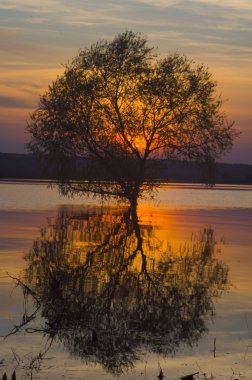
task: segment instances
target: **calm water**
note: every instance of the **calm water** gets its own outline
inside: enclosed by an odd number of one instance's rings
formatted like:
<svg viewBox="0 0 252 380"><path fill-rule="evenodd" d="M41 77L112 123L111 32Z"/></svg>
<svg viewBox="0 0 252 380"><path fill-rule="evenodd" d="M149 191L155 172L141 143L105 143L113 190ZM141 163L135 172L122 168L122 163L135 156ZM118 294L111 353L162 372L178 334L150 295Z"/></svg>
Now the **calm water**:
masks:
<svg viewBox="0 0 252 380"><path fill-rule="evenodd" d="M48 189L45 184L1 183L0 188L0 335L5 336L24 322L24 326L1 342L0 355L0 374L5 371L9 372L17 366L18 378L31 376L31 366L34 379L112 379L116 373L122 379L156 379L161 366L167 379L174 379L199 371L199 379L214 377L218 379L252 379L252 373L252 249L252 186L223 186L208 190L201 186L189 185L162 186L152 201L142 201L138 210L138 223L130 216L126 205L100 204L98 200L86 199L67 199L59 197L56 190ZM10 276L21 279L34 293L24 298L22 290ZM33 361L40 354L43 359Z"/></svg>

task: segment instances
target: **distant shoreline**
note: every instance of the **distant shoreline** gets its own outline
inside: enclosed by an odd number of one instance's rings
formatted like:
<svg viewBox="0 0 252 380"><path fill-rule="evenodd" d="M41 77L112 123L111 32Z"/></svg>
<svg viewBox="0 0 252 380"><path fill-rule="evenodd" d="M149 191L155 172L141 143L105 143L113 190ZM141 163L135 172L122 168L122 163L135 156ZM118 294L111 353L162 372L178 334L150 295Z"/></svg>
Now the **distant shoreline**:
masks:
<svg viewBox="0 0 252 380"><path fill-rule="evenodd" d="M213 187L206 186L203 182L189 182L183 181L185 182L167 181L156 181L157 187L169 187L179 189L204 189L204 188L212 190L216 189L221 190L233 190L252 191L252 184L241 184L233 183L235 184L227 183L217 183L213 185ZM42 185L55 185L58 183L54 180L47 179L34 179L26 178L28 179L14 178L0 178L0 184L19 184ZM75 182L80 182L79 180Z"/></svg>
<svg viewBox="0 0 252 380"><path fill-rule="evenodd" d="M217 184L252 185L252 165L246 164L230 164L216 163L215 170L208 174L205 166L199 163L164 159L159 159L156 166L155 160L150 160L146 170L146 177L153 182L166 184L179 183L190 183L199 184L206 183L210 180L211 183ZM32 154L14 154L0 153L0 182L4 181L32 183L52 183L56 182L57 171L55 166L51 164L46 167ZM86 179L77 170L72 179L74 181L110 181L103 169L95 166L92 170L92 161L85 159L80 159L78 165L87 169Z"/></svg>

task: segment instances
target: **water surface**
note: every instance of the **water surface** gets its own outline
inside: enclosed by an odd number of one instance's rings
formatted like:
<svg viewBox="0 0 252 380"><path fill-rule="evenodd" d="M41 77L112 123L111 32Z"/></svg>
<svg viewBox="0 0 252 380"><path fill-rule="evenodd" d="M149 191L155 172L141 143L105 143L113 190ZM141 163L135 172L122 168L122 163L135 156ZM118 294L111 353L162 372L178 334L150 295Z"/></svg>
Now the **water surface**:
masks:
<svg viewBox="0 0 252 380"><path fill-rule="evenodd" d="M141 201L138 212L143 252L147 259L146 273L138 282L138 277L143 267L143 256L139 251L130 264L126 261L138 245L135 229L125 219L126 205L102 204L97 200L60 198L55 190L47 189L46 184L18 184L8 183L0 185L0 297L1 301L0 320L0 334L5 335L20 324L24 309L24 299L20 287L14 288L15 282L6 273L26 280L44 302L31 326L33 333L22 330L1 342L0 360L5 360L3 370L11 370L17 363L15 357L19 359L18 373L27 374L27 367L34 357L49 346L48 334L37 332L45 327L45 323L56 321L60 314L66 316L59 319L54 340L41 365L37 378L113 379L113 372L100 356L103 351L84 350L78 339L89 339L83 333L86 321L95 333L91 337L95 347L97 337L103 335L103 342L125 352L125 344L129 345L130 358L134 367L119 371L122 379L156 378L161 366L166 376L174 379L193 372L206 373L209 378L212 374L221 379L240 378L251 379L252 337L251 249L252 245L252 187L223 186L212 189L191 185L162 186L154 201ZM87 314L81 323L77 311L83 307L83 313L90 310L90 302L96 305L97 315L103 315L101 306L110 293L110 304L112 291L114 290L112 313L116 340L111 342L111 336L104 336L106 329L102 329L102 322L93 318L94 313ZM153 310L152 319L145 335L134 314L140 305L146 326L147 311ZM87 252L96 252L87 272L83 272L87 259ZM152 331L156 325L164 329L164 339L160 339L160 331L156 326L159 336L154 340ZM28 312L34 312L34 299L28 297ZM163 320L159 302L161 292L165 303ZM136 294L142 294L142 299L150 301L138 304ZM148 274L155 280L149 289ZM131 331L135 338L130 341L127 331ZM67 307L73 309L69 315L64 314ZM80 329L79 334L73 334L73 327ZM216 342L215 358L213 352L215 338ZM167 326L167 318L170 322L170 331ZM148 300L146 289L150 291ZM126 323L117 325L124 319ZM114 277L119 270L120 276Z"/></svg>

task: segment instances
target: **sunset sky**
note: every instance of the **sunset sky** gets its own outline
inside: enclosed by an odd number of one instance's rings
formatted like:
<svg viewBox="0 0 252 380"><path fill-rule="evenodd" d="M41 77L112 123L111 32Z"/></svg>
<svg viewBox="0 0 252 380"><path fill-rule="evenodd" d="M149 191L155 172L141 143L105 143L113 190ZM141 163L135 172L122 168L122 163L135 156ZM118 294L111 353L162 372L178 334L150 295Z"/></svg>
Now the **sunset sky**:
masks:
<svg viewBox="0 0 252 380"><path fill-rule="evenodd" d="M224 108L229 120L234 120L237 130L242 131L241 137L236 141L232 152L223 158L223 162L252 163L252 0L95 0L0 0L0 79L0 152L20 153L25 152L25 143L30 138L24 131L29 114L36 106L40 97L53 79L63 71L63 65L77 55L79 49L86 47L102 38L110 40L117 34L128 29L142 33L148 37L150 46L157 47L160 54L164 55L175 52L184 53L198 63L203 63L208 66L218 84L219 91L226 100Z"/></svg>

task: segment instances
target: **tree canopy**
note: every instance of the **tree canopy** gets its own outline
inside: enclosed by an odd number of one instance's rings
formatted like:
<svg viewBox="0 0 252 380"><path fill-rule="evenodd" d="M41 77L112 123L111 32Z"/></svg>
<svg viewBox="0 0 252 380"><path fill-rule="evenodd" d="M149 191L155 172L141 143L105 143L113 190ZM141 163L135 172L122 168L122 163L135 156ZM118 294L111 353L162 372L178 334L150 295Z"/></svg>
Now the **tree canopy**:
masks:
<svg viewBox="0 0 252 380"><path fill-rule="evenodd" d="M70 64L66 65L64 73L55 80L40 100L39 106L32 115L27 128L32 137L28 146L30 151L37 153L57 164L59 190L65 194L86 191L107 195L126 196L132 203L144 191L152 186L146 175L147 161L155 162L155 158L165 157L171 159L179 159L212 163L230 148L236 134L232 123L228 122L221 108L223 101L216 91L216 84L205 65L197 65L185 56L175 53L161 59L155 55L153 49L147 46L147 40L141 35L129 30L115 37L113 41L100 41L88 48L80 51ZM96 170L102 170L104 181L96 181ZM85 176L90 179L85 182L73 182L74 172L80 180ZM107 184L112 181L113 186Z"/></svg>

